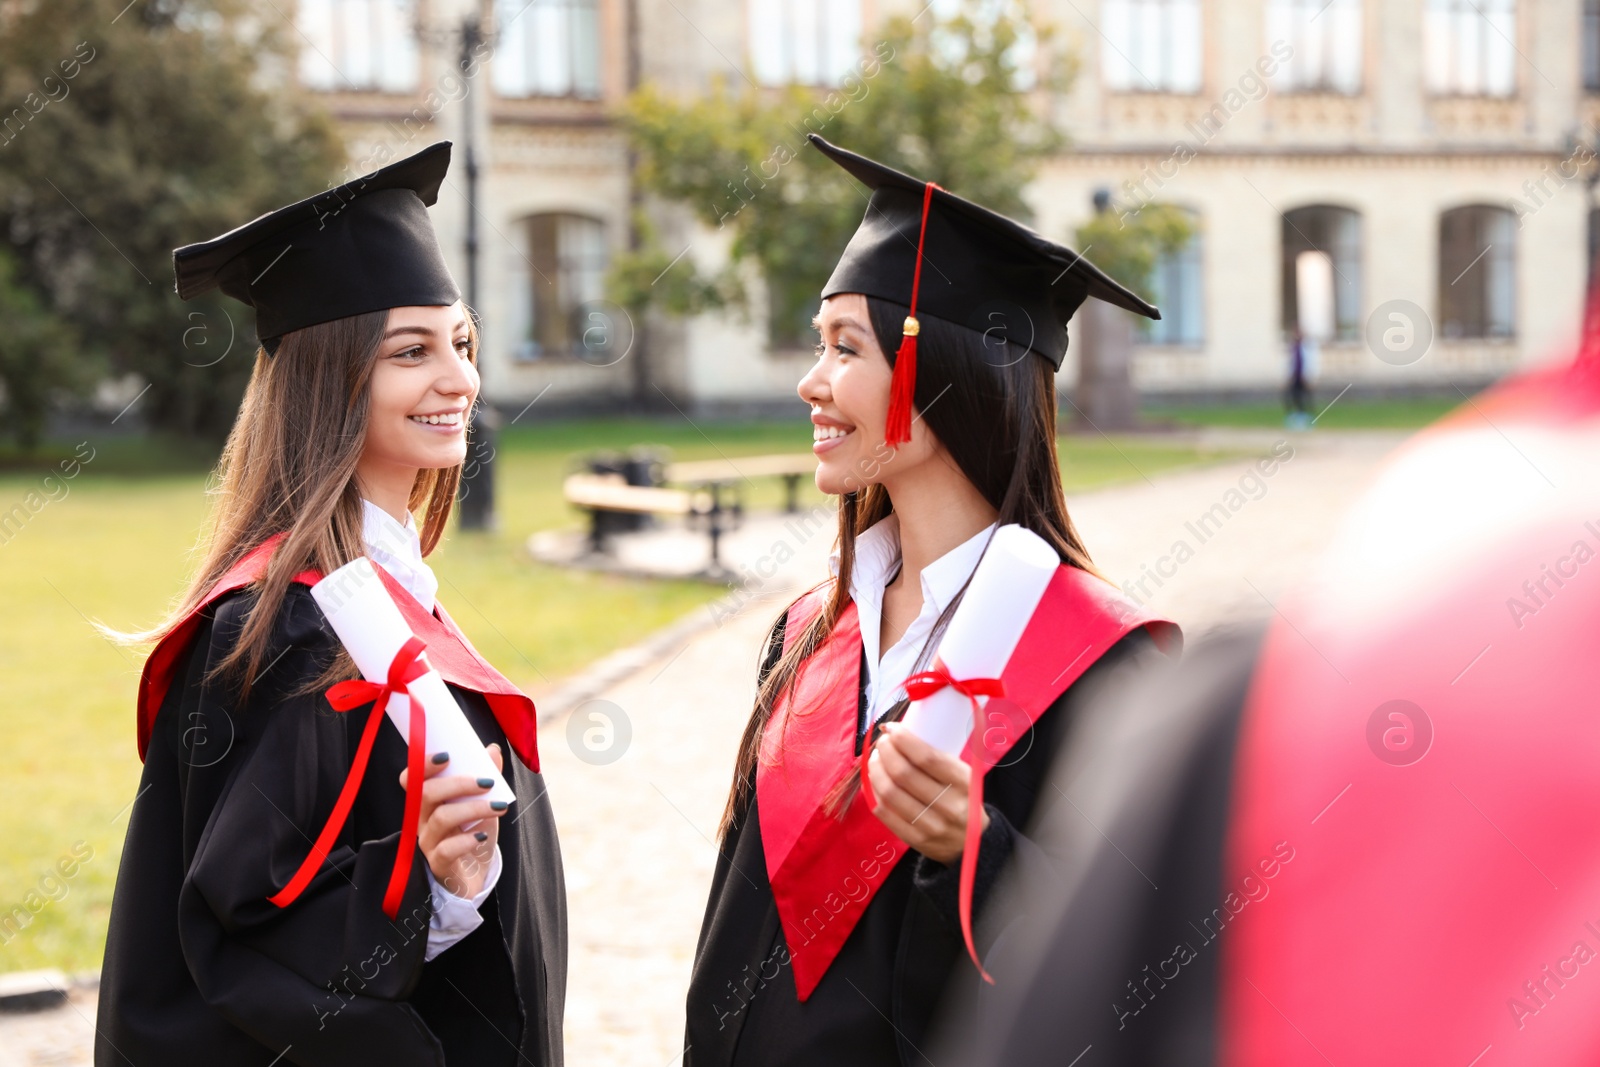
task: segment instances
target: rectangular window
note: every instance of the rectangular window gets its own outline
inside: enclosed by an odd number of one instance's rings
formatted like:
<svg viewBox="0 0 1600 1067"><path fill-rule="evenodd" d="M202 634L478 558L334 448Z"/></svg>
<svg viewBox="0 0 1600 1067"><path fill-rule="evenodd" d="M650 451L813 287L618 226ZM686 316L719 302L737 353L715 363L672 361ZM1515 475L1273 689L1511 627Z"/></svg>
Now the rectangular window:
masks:
<svg viewBox="0 0 1600 1067"><path fill-rule="evenodd" d="M1267 48L1282 41L1293 49L1292 57L1282 63L1274 85L1284 92L1328 92L1354 95L1361 91L1363 58L1363 0L1270 0L1267 12Z"/></svg>
<svg viewBox="0 0 1600 1067"><path fill-rule="evenodd" d="M1196 93L1201 89L1202 53L1201 0L1105 0L1102 9L1102 67L1105 86L1114 91Z"/></svg>
<svg viewBox="0 0 1600 1067"><path fill-rule="evenodd" d="M1582 44L1582 65L1583 85L1586 92L1593 93L1600 93L1600 0L1584 0L1581 28Z"/></svg>
<svg viewBox="0 0 1600 1067"><path fill-rule="evenodd" d="M608 258L603 221L573 214L552 213L531 216L518 227L522 243L511 266L511 281L516 290L511 324L520 336L515 355L519 360L582 354L588 314L603 297Z"/></svg>
<svg viewBox="0 0 1600 1067"><path fill-rule="evenodd" d="M566 96L594 100L600 96L600 48L598 0L497 0L499 41L492 60L495 92L507 97Z"/></svg>
<svg viewBox="0 0 1600 1067"><path fill-rule="evenodd" d="M418 87L417 50L411 22L411 4L403 0L299 0L296 20L301 40L299 71L302 84L310 88L329 91L412 92Z"/></svg>
<svg viewBox="0 0 1600 1067"><path fill-rule="evenodd" d="M1516 93L1516 0L1427 0L1425 15L1425 69L1428 92L1438 95L1509 97Z"/></svg>
<svg viewBox="0 0 1600 1067"><path fill-rule="evenodd" d="M854 70L860 56L862 21L860 0L748 0L746 7L749 59L757 83L770 86L793 84L825 86L837 85Z"/></svg>
<svg viewBox="0 0 1600 1067"><path fill-rule="evenodd" d="M1186 211L1192 230L1191 238L1177 253L1158 256L1151 273L1150 284L1155 303L1163 315L1160 320L1139 319L1143 341L1152 344L1197 347L1204 343L1204 327L1202 293L1203 250L1199 215Z"/></svg>

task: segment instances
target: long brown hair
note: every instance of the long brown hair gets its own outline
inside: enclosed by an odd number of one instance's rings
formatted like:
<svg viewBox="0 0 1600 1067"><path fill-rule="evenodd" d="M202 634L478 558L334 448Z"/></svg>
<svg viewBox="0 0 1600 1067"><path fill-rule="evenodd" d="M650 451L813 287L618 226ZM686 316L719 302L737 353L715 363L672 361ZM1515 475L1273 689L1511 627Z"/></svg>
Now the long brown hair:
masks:
<svg viewBox="0 0 1600 1067"><path fill-rule="evenodd" d="M379 310L315 325L285 334L273 356L259 349L239 414L226 442L209 491L215 500L207 530L195 549L200 561L185 591L162 622L146 632L115 636L140 643L164 637L192 612L216 582L241 559L275 534L286 535L273 553L253 607L232 650L219 663L211 676L234 682L243 701L260 671L276 619L294 574L311 567L326 574L364 553L362 496L355 476L370 420L370 382L389 313ZM424 516L420 527L421 551L431 553L445 529L463 467L420 470L407 505ZM472 360L476 361L478 329L471 313L467 315ZM348 659L341 653L326 674L350 673Z"/></svg>
<svg viewBox="0 0 1600 1067"><path fill-rule="evenodd" d="M1056 399L1053 367L1018 342L922 315L914 404L923 421L968 479L998 513L998 524L1020 524L1050 543L1064 564L1097 573L1067 512L1056 448ZM792 698L802 666L829 636L849 601L856 537L894 511L884 486L872 484L840 495L837 532L838 570L821 613L799 634L789 635L788 646L763 678L739 748L734 778L718 834L725 836L748 808L751 776L760 757L762 737L781 696ZM907 307L871 296L866 298L875 338L892 366ZM962 597L958 594L939 616L921 653L918 669L925 665ZM856 770L827 798L831 809L842 813L859 786ZM884 722L900 719L908 704L901 699L882 717Z"/></svg>

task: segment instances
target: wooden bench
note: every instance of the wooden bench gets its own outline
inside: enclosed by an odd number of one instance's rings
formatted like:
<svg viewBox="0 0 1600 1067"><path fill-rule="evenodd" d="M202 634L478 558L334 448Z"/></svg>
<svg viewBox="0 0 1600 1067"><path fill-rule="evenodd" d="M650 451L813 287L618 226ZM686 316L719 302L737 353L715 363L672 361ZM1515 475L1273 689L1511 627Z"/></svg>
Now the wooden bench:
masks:
<svg viewBox="0 0 1600 1067"><path fill-rule="evenodd" d="M683 516L692 519L705 518L710 539L710 572L721 571L720 538L725 529L724 522L728 509L722 507L719 494L658 487L628 485L621 474L576 473L566 478L563 484L564 497L571 504L590 514L590 548L596 552L604 551L605 528L603 515L610 513Z"/></svg>
<svg viewBox="0 0 1600 1067"><path fill-rule="evenodd" d="M757 477L781 477L786 485L786 512L797 512L799 477L813 475L817 460L810 454L777 454L725 460L692 461L668 464L663 471L667 483L692 487L688 489L630 485L621 474L574 473L565 479L562 490L568 503L590 514L590 550L602 553L608 532L606 515L673 515L704 522L710 539L710 572L721 572L720 540L723 533L742 516L743 507L739 484Z"/></svg>
<svg viewBox="0 0 1600 1067"><path fill-rule="evenodd" d="M798 484L800 478L814 475L817 465L815 456L808 454L772 454L732 459L679 462L668 464L665 469L665 479L669 483L710 487L727 486L759 477L780 477L784 480L786 493L785 512L792 513L798 511Z"/></svg>

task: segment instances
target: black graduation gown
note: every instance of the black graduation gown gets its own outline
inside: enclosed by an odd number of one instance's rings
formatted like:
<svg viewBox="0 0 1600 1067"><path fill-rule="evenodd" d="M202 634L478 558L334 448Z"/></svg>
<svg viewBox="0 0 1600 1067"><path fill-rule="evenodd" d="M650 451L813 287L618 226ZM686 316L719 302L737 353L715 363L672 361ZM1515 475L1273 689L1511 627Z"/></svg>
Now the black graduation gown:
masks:
<svg viewBox="0 0 1600 1067"><path fill-rule="evenodd" d="M752 773L749 802L720 849L687 997L685 1067L926 1064L925 1040L943 995L953 1004L978 1003L982 983L967 955L959 924L959 863L948 867L908 850L878 891L808 1000L799 1003L765 861ZM984 780L984 803L991 820L980 845L974 888L975 938L985 959L1007 939L1015 917L984 915L983 903L1007 864L1033 870L1050 862L1022 832L1041 803L1047 772L1082 696L1158 653L1148 633L1136 629L1112 647L1053 703ZM764 678L781 653L786 615L774 628L760 672ZM863 688L857 714L867 713Z"/></svg>
<svg viewBox="0 0 1600 1067"><path fill-rule="evenodd" d="M450 687L482 739L500 743L516 803L500 825L503 874L480 910L484 924L428 963L424 959L431 908L425 860L418 849L396 920L385 917L381 904L400 838L406 746L398 731L381 726L358 797L333 851L300 898L282 910L268 901L299 866L333 806L370 710L335 713L320 691L301 692L336 653L337 643L305 586L293 584L284 599L262 673L244 706L202 677L232 646L256 594L244 589L221 598L200 627L159 711L131 816L113 901L101 984L95 1062L100 1067L284 1065L561 1065L567 936L564 879L554 821L541 776L521 765L481 694Z"/></svg>
<svg viewBox="0 0 1600 1067"><path fill-rule="evenodd" d="M1054 812L1033 827L1033 838L1054 854L1071 857L1048 879L1029 877L1004 886L999 904L1025 913L1010 981L997 986L981 1012L958 1011L940 1025L928 1049L942 1066L989 1067L1066 1064L1083 1055L1082 1067L1207 1067L1218 1062L1221 945L1228 931L1206 922L1224 902L1224 863L1237 744L1261 635L1251 628L1217 635L1187 653L1183 663L1148 672L1132 686L1085 701L1078 711L1085 725L1051 771L1050 786L1071 794L1082 812Z"/></svg>

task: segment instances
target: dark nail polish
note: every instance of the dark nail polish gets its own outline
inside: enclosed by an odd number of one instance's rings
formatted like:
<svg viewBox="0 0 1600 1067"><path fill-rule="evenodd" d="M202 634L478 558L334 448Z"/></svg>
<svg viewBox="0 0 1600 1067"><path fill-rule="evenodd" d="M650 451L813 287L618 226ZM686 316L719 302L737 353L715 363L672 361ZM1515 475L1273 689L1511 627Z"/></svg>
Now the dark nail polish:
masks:
<svg viewBox="0 0 1600 1067"><path fill-rule="evenodd" d="M509 806L509 802L496 800L498 801L491 801L490 804L491 809L497 811L505 811Z"/></svg>
<svg viewBox="0 0 1600 1067"><path fill-rule="evenodd" d="M481 788L487 789L492 787L494 783L492 778L485 777L477 778L477 785Z"/></svg>
<svg viewBox="0 0 1600 1067"><path fill-rule="evenodd" d="M479 831L474 834L476 840L481 843L487 841L488 837L487 833L483 831Z"/></svg>
<svg viewBox="0 0 1600 1067"><path fill-rule="evenodd" d="M437 752L432 757L432 762L435 764L443 764L448 762L449 756L447 752Z"/></svg>

